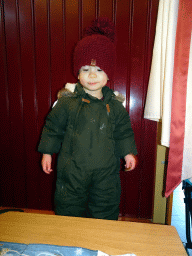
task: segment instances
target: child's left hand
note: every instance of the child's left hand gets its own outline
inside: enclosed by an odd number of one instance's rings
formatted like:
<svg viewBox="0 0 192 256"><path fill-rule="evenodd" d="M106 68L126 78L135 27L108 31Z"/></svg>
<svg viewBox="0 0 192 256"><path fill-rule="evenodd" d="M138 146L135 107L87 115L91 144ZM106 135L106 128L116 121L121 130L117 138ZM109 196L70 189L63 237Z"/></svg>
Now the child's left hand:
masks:
<svg viewBox="0 0 192 256"><path fill-rule="evenodd" d="M134 155L130 154L126 155L124 158L126 163L125 164L125 171L129 171L133 170L136 166L136 161L137 163L136 158Z"/></svg>

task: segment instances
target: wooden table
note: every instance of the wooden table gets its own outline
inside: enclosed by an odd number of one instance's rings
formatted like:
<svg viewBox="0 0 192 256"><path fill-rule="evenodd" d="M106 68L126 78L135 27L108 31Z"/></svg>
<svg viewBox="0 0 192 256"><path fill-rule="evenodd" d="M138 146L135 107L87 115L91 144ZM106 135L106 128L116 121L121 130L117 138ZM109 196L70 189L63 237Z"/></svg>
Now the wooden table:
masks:
<svg viewBox="0 0 192 256"><path fill-rule="evenodd" d="M99 250L111 255L118 255L128 253L133 253L139 256L150 256L163 255L167 256L176 255L187 255L175 227L163 225L154 224L119 221L102 220L70 217L29 213L13 212L8 212L0 215L0 241L8 242L27 243L38 243L68 246L74 246L86 248L93 250Z"/></svg>

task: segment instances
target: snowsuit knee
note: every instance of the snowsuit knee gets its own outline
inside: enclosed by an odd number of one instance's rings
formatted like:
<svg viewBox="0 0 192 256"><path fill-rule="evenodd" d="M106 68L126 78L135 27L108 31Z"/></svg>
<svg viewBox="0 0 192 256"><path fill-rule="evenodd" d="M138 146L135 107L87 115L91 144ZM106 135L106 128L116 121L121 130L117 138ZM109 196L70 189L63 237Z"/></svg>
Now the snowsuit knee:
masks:
<svg viewBox="0 0 192 256"><path fill-rule="evenodd" d="M131 153L136 154L136 149L134 139L134 135L132 130L128 113L119 101L111 89L105 86L102 90L104 98L101 100L91 96L85 92L80 84L77 84L74 92L66 92L59 100L47 117L38 150L42 153L49 154L58 153L57 174L55 197L55 210L56 214L69 216L98 218L109 219L117 219L119 214L120 192L121 190L119 172L120 165L119 158Z"/></svg>

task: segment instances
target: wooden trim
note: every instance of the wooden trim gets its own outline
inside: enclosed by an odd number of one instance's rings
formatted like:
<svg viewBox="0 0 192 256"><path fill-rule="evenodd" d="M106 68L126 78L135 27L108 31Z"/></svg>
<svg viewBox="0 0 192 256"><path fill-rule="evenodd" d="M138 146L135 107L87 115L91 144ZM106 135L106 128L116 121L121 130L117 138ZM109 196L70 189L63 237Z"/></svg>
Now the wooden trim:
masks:
<svg viewBox="0 0 192 256"><path fill-rule="evenodd" d="M20 211L20 210L27 213L33 213L44 214L55 215L54 211L44 210L38 210L32 209L22 208L6 207L0 207L0 211L3 210Z"/></svg>
<svg viewBox="0 0 192 256"><path fill-rule="evenodd" d="M171 225L172 212L173 198L173 193L168 197L167 201L166 214L166 223L164 224Z"/></svg>
<svg viewBox="0 0 192 256"><path fill-rule="evenodd" d="M153 221L154 223L165 224L166 214L166 199L163 194L164 189L165 185L165 176L167 165L166 157L167 153L167 148L161 145L161 134L162 126L161 122L158 122L157 131L157 150L156 165L155 184L154 196L153 213Z"/></svg>
<svg viewBox="0 0 192 256"><path fill-rule="evenodd" d="M152 220L148 219L138 218L133 218L127 217L121 216L123 217L119 217L118 220L121 221L137 222L146 223L152 223Z"/></svg>
<svg viewBox="0 0 192 256"><path fill-rule="evenodd" d="M6 207L0 207L0 211L3 210L19 211L17 210L22 211L28 213L33 213L44 214L55 215L54 211L43 210L39 210L23 208ZM121 221L139 222L144 223L152 223L152 220L146 219L135 218L125 217L119 217L118 220Z"/></svg>

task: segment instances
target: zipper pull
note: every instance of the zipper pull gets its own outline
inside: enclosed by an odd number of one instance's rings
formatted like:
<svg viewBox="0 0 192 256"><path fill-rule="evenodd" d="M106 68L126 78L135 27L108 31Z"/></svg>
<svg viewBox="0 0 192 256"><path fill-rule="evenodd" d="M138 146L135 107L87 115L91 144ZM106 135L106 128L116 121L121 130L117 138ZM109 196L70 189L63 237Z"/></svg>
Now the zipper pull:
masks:
<svg viewBox="0 0 192 256"><path fill-rule="evenodd" d="M110 110L109 104L106 104L106 106L108 114L109 116Z"/></svg>
<svg viewBox="0 0 192 256"><path fill-rule="evenodd" d="M90 101L86 99L82 98L82 100L83 102L90 103Z"/></svg>

